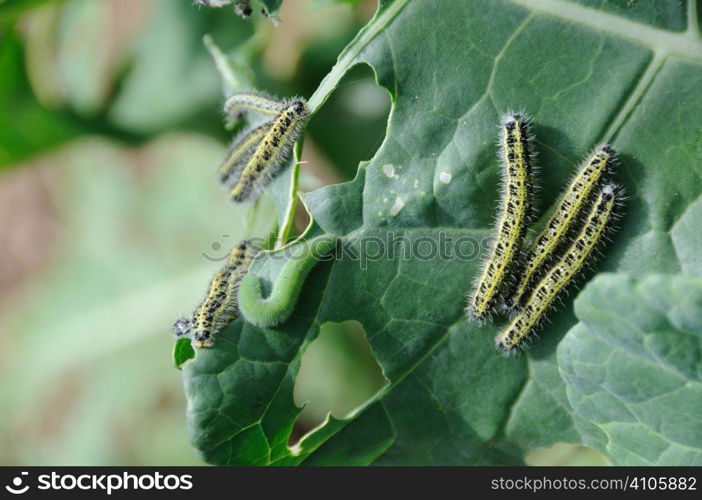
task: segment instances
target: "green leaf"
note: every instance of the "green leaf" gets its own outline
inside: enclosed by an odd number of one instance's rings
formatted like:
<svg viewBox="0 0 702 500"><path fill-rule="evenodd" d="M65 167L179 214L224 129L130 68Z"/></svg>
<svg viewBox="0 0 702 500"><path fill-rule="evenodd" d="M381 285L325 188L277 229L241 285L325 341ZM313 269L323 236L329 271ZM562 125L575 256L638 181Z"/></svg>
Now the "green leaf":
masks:
<svg viewBox="0 0 702 500"><path fill-rule="evenodd" d="M342 52L337 63L309 101L313 111L319 108L351 67L365 62L393 97L386 138L372 161L361 165L354 181L321 189L304 196L319 230L338 235L347 249L370 256L370 242L387 241L418 247L423 241L466 238L476 245L491 235L501 180L495 143L499 118L507 109L525 109L532 115L541 170L540 197L544 210L551 205L582 158L598 143L611 142L622 155L616 178L627 188L626 216L597 268L640 274L659 272L700 273L700 175L702 95L698 84L702 79L702 45L695 2L658 4L655 10L640 1L623 10L610 1L601 9L563 0L462 1L384 0L374 18ZM559 343L575 322L568 299L526 354L505 359L494 351L493 338L505 319L481 327L465 320L462 307L481 261L440 257L402 259L400 252L360 262L346 253L333 262L319 263L305 282L292 318L275 329L260 330L239 321L230 326L214 349L203 351L183 369L192 442L206 461L221 464L520 464L527 451L559 442L590 442L560 373L556 354ZM360 321L388 383L373 399L344 419L332 419L289 449L289 433L300 411L291 396L303 351L318 334L321 324L348 320ZM269 256L256 262L251 271L272 283L283 264ZM272 189L278 207L287 205L286 192Z"/></svg>
<svg viewBox="0 0 702 500"><path fill-rule="evenodd" d="M175 367L180 369L185 362L195 357L195 352L191 344L191 340L188 338L179 338L176 342L174 346L173 353L173 359Z"/></svg>
<svg viewBox="0 0 702 500"><path fill-rule="evenodd" d="M616 464L679 465L702 465L702 280L683 276L653 275L639 281L627 276L604 274L589 284L575 302L576 314L581 321L569 331L558 348L559 365L567 387L568 398L577 417L576 421L586 443L605 451Z"/></svg>

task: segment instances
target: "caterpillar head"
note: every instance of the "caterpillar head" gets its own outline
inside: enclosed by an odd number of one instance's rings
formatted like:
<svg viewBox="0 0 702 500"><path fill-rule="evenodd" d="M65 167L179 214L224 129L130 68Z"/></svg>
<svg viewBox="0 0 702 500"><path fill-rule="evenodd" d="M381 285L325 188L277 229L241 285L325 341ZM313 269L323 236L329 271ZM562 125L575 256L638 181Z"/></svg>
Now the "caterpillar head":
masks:
<svg viewBox="0 0 702 500"><path fill-rule="evenodd" d="M298 116L304 117L308 115L308 110L306 100L300 98L293 100L290 105Z"/></svg>
<svg viewBox="0 0 702 500"><path fill-rule="evenodd" d="M179 317L173 325L172 330L175 336L178 337L188 335L190 334L192 325L192 319L184 317Z"/></svg>
<svg viewBox="0 0 702 500"><path fill-rule="evenodd" d="M214 346L214 339L210 331L197 329L192 332L192 337L196 347L201 348L208 348Z"/></svg>

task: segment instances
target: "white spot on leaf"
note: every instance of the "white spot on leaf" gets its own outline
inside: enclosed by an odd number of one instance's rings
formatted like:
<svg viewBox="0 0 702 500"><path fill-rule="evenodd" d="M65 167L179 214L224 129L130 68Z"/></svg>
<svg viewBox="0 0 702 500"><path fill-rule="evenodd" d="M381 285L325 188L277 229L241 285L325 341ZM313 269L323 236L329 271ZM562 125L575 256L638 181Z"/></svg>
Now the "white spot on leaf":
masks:
<svg viewBox="0 0 702 500"><path fill-rule="evenodd" d="M440 173L439 178L440 182L445 183L443 184L448 184L451 182L452 178L452 174L444 171Z"/></svg>
<svg viewBox="0 0 702 500"><path fill-rule="evenodd" d="M396 177L395 167L391 164L387 164L382 167L382 169L384 173L388 178L392 178Z"/></svg>
<svg viewBox="0 0 702 500"><path fill-rule="evenodd" d="M390 210L390 215L394 217L395 216L401 211L404 206L404 202L401 197L398 196Z"/></svg>

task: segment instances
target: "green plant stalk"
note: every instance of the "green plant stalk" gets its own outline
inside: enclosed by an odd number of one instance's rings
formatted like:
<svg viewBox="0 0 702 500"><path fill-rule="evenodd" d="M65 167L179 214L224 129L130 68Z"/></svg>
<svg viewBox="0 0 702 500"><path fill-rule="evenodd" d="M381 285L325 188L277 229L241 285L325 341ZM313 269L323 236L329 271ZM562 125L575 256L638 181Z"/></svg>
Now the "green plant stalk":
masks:
<svg viewBox="0 0 702 500"><path fill-rule="evenodd" d="M300 169L300 163L297 159L297 154L291 169L290 175L291 177L289 193L289 200L283 220L281 222L281 226L276 243L275 249L283 247L289 238L294 224L294 219L298 204L299 195L298 192Z"/></svg>

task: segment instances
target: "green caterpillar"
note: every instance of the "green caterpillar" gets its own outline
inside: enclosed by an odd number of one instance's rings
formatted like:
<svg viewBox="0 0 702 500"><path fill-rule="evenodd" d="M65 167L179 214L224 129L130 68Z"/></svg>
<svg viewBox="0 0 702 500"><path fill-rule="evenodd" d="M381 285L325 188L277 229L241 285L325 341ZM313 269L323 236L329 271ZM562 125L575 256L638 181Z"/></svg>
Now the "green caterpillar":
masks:
<svg viewBox="0 0 702 500"><path fill-rule="evenodd" d="M337 238L331 235L322 235L301 243L304 247L304 254L299 258L291 259L286 262L272 286L270 295L264 298L261 281L259 277L249 273L241 282L239 286L239 309L247 321L259 327L272 327L281 323L288 319L295 306L306 277L322 256L329 254L335 249Z"/></svg>

